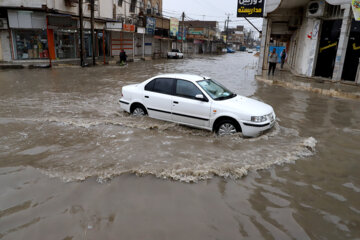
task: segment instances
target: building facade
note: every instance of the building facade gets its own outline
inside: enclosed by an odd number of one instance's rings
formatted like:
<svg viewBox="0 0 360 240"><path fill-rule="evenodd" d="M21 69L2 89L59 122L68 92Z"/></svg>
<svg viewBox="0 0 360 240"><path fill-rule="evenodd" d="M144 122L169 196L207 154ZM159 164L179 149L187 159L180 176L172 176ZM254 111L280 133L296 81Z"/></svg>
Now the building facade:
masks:
<svg viewBox="0 0 360 240"><path fill-rule="evenodd" d="M260 75L268 66L268 57L270 47L285 47L287 54L287 64L291 71L297 74L309 77L321 77L330 79L334 81L348 81L360 83L359 74L358 75L360 52L360 22L355 20L353 12L351 8L351 1L341 0L268 0L265 7L266 11L263 21L263 26L258 74Z"/></svg>
<svg viewBox="0 0 360 240"><path fill-rule="evenodd" d="M217 21L202 21L196 20L194 21L189 21L179 22L180 28L179 26L179 31L180 35L183 32L185 33L184 49L182 50L186 53L193 54L212 53L217 51L217 47L220 42L220 34L219 25Z"/></svg>
<svg viewBox="0 0 360 240"><path fill-rule="evenodd" d="M80 35L79 0L1 0L0 5L0 61L18 61L50 59L75 59L80 57ZM161 20L162 0L95 0L94 16L95 42L95 51L96 57L104 56L118 56L123 48L129 57L142 56L152 56L154 52L153 44L155 33L146 33L146 18L155 16ZM90 30L91 26L90 22L91 8L89 0L83 0L83 10L84 48L86 57L92 57L92 44Z"/></svg>

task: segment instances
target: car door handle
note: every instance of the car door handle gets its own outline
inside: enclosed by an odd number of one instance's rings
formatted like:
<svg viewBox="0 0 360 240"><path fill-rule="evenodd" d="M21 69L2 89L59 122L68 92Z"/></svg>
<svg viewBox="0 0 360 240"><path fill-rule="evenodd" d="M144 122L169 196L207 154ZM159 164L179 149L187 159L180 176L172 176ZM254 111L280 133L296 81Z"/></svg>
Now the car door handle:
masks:
<svg viewBox="0 0 360 240"><path fill-rule="evenodd" d="M145 98L149 98L149 96L145 96Z"/></svg>
<svg viewBox="0 0 360 240"><path fill-rule="evenodd" d="M179 104L179 102L175 101L172 102L175 104Z"/></svg>

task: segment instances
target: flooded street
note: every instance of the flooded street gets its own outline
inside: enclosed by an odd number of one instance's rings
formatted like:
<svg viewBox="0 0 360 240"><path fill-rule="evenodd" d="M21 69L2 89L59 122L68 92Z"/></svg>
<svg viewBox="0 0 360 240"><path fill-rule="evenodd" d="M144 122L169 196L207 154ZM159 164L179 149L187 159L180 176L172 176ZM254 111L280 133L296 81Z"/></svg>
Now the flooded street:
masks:
<svg viewBox="0 0 360 240"><path fill-rule="evenodd" d="M0 73L0 239L230 239L360 239L360 102L327 97L308 92L267 85L254 79L258 58L246 53L218 56L204 56L181 60L160 60L132 63L125 67L65 68L34 70L7 70ZM237 135L229 137L216 137L213 133L148 118L137 118L121 111L118 103L122 86L143 81L155 75L174 72L206 75L220 82L238 94L263 101L273 106L279 120L271 131L257 138L243 138Z"/></svg>

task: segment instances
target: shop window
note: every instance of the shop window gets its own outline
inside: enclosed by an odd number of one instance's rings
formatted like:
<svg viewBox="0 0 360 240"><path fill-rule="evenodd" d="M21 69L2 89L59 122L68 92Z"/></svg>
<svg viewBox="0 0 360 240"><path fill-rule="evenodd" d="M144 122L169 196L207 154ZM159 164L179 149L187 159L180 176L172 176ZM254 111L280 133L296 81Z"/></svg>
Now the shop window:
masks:
<svg viewBox="0 0 360 240"><path fill-rule="evenodd" d="M75 31L67 30L63 30L65 31L56 31L55 34L55 45L56 57L60 59L69 58L76 58L76 43L75 38L76 40L75 34L76 36Z"/></svg>
<svg viewBox="0 0 360 240"><path fill-rule="evenodd" d="M16 51L16 58L20 60L27 59L35 59L48 58L48 48L46 31L40 30L14 30L14 39Z"/></svg>

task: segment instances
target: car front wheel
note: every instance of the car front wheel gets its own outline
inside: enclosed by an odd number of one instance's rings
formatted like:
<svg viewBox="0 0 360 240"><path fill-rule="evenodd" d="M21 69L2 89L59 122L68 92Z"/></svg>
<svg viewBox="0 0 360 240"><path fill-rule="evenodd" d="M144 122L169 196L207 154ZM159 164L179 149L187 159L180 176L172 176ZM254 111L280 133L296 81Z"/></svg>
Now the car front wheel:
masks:
<svg viewBox="0 0 360 240"><path fill-rule="evenodd" d="M234 121L230 120L224 120L220 122L219 122L216 128L216 131L217 135L221 136L225 136L234 134L240 131L240 130L238 126Z"/></svg>

